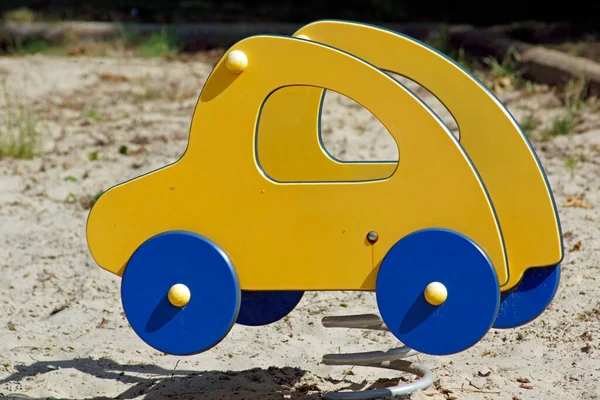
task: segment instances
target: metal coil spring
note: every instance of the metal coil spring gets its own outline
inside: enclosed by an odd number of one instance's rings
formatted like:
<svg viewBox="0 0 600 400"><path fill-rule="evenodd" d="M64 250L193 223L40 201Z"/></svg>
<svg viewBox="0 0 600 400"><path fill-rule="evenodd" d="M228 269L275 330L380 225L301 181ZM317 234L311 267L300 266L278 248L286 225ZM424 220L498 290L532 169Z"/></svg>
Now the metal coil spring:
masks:
<svg viewBox="0 0 600 400"><path fill-rule="evenodd" d="M364 366L389 369L416 374L420 378L410 383L385 388L361 391L337 392L328 392L323 395L323 399L376 399L403 396L427 388L433 384L434 378L432 372L424 365L403 359L420 353L405 346L386 351L381 351L341 354L325 354L322 361L326 365ZM378 315L370 314L323 317L322 325L327 328L339 328L362 329L389 331L385 324Z"/></svg>

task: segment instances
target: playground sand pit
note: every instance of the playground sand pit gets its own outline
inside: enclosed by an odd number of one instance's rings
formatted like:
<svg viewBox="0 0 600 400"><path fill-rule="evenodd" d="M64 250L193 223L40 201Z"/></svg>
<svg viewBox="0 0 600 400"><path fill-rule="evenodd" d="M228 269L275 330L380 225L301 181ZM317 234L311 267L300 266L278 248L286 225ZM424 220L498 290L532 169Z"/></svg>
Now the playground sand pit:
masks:
<svg viewBox="0 0 600 400"><path fill-rule="evenodd" d="M319 399L324 391L379 388L412 380L412 375L363 367L322 365L322 354L385 350L400 344L389 332L323 328L322 316L377 313L374 293L307 292L298 307L283 320L258 328L235 326L220 344L206 353L185 357L168 356L149 347L136 336L122 313L119 278L99 268L89 254L85 234L86 219L96 195L116 184L176 161L186 149L191 118L197 97L212 66L198 58L170 61L154 59L31 56L0 58L0 77L5 83L2 110L12 109L41 133L40 154L30 160L6 158L0 161L0 287L0 397L15 399ZM583 102L577 112L566 117L563 95L543 86L514 89L501 80L496 92L517 119L531 132L532 142L547 173L558 206L564 237L565 253L559 290L551 306L535 321L514 330L491 330L480 342L463 353L441 357L422 355L415 358L432 369L437 381L430 389L413 394L411 399L595 399L600 397L600 119L597 106ZM324 144L333 155L344 160L396 159L399 153L389 134L369 113L341 95L327 94L323 120ZM452 118L422 90L410 85L456 131ZM525 196L514 201L529 201Z"/></svg>

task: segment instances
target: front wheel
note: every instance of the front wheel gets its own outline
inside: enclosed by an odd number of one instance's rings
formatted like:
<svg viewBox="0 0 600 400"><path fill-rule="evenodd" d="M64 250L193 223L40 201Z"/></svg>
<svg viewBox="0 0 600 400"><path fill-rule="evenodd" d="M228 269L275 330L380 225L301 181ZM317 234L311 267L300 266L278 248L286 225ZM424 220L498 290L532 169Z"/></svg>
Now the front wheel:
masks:
<svg viewBox="0 0 600 400"><path fill-rule="evenodd" d="M404 344L422 353L434 355L446 355L464 351L482 339L492 326L499 309L500 291L496 274L491 262L483 250L468 238L458 233L441 229L427 229L412 233L398 241L389 251L383 260L379 269L376 284L376 299L383 320L391 332Z"/></svg>
<svg viewBox="0 0 600 400"><path fill-rule="evenodd" d="M138 336L150 346L165 353L176 355L190 355L206 351L219 343L228 333L236 321L240 306L241 291L236 272L225 252L209 240L196 234L175 231L160 234L146 241L134 252L125 269L122 279L121 291L123 308L127 319Z"/></svg>

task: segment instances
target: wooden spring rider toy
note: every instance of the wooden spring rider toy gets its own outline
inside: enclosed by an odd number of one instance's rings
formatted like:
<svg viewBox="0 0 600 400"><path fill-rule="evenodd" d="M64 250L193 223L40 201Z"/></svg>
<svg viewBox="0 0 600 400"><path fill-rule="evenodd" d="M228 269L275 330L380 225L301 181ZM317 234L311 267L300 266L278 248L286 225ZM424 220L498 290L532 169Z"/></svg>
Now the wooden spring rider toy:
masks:
<svg viewBox="0 0 600 400"><path fill-rule="evenodd" d="M431 385L434 377L425 366L401 359L414 354L447 355L470 349L492 328L513 328L527 323L541 314L556 294L563 252L560 225L552 193L536 154L513 118L496 97L460 65L426 45L404 35L368 25L334 21L321 21L304 26L292 37L266 35L250 37L235 44L217 64L201 92L192 121L188 149L179 161L105 191L92 208L87 225L88 248L99 266L122 277L122 305L131 327L149 346L169 354L189 355L207 351L224 339L234 324L260 326L279 321L296 307L305 291L375 291L379 314L323 318L324 326L388 330L405 346L385 352L324 356L324 363L376 366L413 372L421 378L407 385L355 393L327 393L326 398L371 398L404 394ZM332 90L355 100L375 115L393 136L400 153L399 162L342 162L331 157L323 148L318 129L324 90ZM460 142L419 98L384 71L400 74L424 86L446 106L459 124Z"/></svg>

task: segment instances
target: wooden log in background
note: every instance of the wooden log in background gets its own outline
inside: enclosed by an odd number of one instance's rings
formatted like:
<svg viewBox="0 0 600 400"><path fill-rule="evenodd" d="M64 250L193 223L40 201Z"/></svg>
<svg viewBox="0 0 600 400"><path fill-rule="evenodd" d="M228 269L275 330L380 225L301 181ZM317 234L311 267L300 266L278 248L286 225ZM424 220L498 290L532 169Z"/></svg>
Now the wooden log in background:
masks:
<svg viewBox="0 0 600 400"><path fill-rule="evenodd" d="M179 43L189 50L195 50L218 47L228 47L237 41L249 36L260 34L290 35L305 24L298 23L213 23L176 25L92 22L27 23L19 22L5 22L0 25L0 41L20 41L39 39L57 43L67 38L78 40L105 40L123 37L125 32L135 32L144 36L167 29L173 34ZM525 35L540 36L540 31L548 36L548 32L570 32L569 25L538 25L531 23L524 25L498 26L487 29L481 29L470 26L454 26L449 28L448 33L450 44L476 56L491 56L502 60L512 48L520 55L519 62L526 77L536 82L554 85L562 85L573 79L583 78L587 82L589 94L600 95L600 64L591 60L509 38L505 35ZM376 24L386 28L400 32L423 41L440 34L440 24Z"/></svg>
<svg viewBox="0 0 600 400"><path fill-rule="evenodd" d="M600 64L590 59L575 56L555 50L510 39L504 36L495 34L484 30L469 27L451 29L450 40L452 45L458 48L463 48L465 52L478 56L492 56L502 60L511 51L515 51L518 55L517 61L522 68L524 76L533 81L552 85L561 86L574 79L584 79L587 85L588 90L587 94L600 95Z"/></svg>

